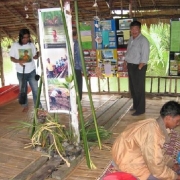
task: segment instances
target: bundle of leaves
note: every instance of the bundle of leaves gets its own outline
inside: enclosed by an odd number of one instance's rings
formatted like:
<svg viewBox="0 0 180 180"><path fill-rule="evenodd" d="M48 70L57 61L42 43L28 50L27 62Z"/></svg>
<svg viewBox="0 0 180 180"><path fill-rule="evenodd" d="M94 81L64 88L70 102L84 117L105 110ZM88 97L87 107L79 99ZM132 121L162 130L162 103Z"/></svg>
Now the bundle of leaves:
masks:
<svg viewBox="0 0 180 180"><path fill-rule="evenodd" d="M99 139L97 139L97 135L96 131L94 127L88 127L87 129L86 127L87 140L90 142L95 142ZM98 129L99 131L99 135L101 140L105 140L109 138L110 138L110 137L112 133L107 130L102 126L99 126ZM82 140L82 130L80 130L80 137Z"/></svg>

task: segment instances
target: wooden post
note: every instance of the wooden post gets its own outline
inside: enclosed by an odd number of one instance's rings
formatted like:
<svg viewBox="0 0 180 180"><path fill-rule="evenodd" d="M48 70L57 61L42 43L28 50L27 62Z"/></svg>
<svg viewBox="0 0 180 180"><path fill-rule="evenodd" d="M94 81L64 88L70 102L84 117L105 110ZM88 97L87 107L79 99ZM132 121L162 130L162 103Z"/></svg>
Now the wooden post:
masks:
<svg viewBox="0 0 180 180"><path fill-rule="evenodd" d="M132 18L132 0L129 0L129 17Z"/></svg>
<svg viewBox="0 0 180 180"><path fill-rule="evenodd" d="M1 82L1 86L4 86L5 85L4 74L3 61L2 49L1 44L1 36L0 39L0 74Z"/></svg>

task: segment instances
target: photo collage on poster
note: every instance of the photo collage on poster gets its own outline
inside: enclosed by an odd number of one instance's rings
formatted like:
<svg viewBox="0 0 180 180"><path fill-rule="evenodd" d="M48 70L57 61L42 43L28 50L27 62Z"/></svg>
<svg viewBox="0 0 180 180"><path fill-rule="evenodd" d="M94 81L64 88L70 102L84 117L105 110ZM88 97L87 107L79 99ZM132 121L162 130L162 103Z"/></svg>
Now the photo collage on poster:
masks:
<svg viewBox="0 0 180 180"><path fill-rule="evenodd" d="M94 22L95 28L95 37L96 45L96 49L111 49L116 48L116 42L115 25L115 21L113 20L107 20L105 21L96 21Z"/></svg>
<svg viewBox="0 0 180 180"><path fill-rule="evenodd" d="M101 50L97 50L98 67L100 68L102 74L106 77L116 77L117 75L117 50L115 49L105 49Z"/></svg>
<svg viewBox="0 0 180 180"><path fill-rule="evenodd" d="M125 60L126 49L124 48L120 48L122 49L117 49L117 57L118 55L117 60L118 58L117 63L117 77L126 77L128 76L127 67Z"/></svg>
<svg viewBox="0 0 180 180"><path fill-rule="evenodd" d="M127 77L128 75L126 64L124 60L125 60L125 55L127 47L127 44L130 37L130 23L134 20L132 19L112 19L114 20L98 21L94 21L95 31L95 38L97 54L97 63L98 67L101 67L101 73L106 77ZM109 56L114 58L108 58L108 56Z"/></svg>
<svg viewBox="0 0 180 180"><path fill-rule="evenodd" d="M180 52L174 53L176 52L170 52L170 56L169 71L169 75L174 76L180 76Z"/></svg>
<svg viewBox="0 0 180 180"><path fill-rule="evenodd" d="M130 37L130 23L134 20L132 19L117 19L115 20L116 28L116 33L117 37L116 35L117 41L117 48L126 48L127 46L128 41Z"/></svg>
<svg viewBox="0 0 180 180"><path fill-rule="evenodd" d="M96 52L96 50L84 50L83 52L84 56L85 64L87 72L87 75L91 77L95 77L96 76L95 71L96 66L97 67Z"/></svg>
<svg viewBox="0 0 180 180"><path fill-rule="evenodd" d="M48 110L50 112L64 112L68 113L70 109L70 102L69 89L67 89L64 85L65 81L65 77L68 76L68 69L69 71L68 62L68 55L66 47L66 40L64 31L64 27L60 10L61 9L55 8L51 9L43 9L39 10L39 14L40 36L41 47L43 66L45 78L46 93Z"/></svg>

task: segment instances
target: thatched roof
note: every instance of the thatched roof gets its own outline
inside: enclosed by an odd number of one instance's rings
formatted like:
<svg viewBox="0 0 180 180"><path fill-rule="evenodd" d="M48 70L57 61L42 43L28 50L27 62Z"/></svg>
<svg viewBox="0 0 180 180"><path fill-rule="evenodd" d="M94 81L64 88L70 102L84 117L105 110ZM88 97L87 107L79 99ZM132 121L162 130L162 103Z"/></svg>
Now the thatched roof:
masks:
<svg viewBox="0 0 180 180"><path fill-rule="evenodd" d="M137 17L141 22L149 24L161 22L165 22L169 23L171 18L180 18L180 4L179 0L170 0L172 1L164 0L77 0L78 4L79 12L79 21L84 22L93 20L93 17L97 15L101 19L110 19L113 17L112 10L127 10L132 9L132 14L127 16ZM38 3L39 8L47 8L60 7L60 3L59 0L0 0L0 33L1 37L5 37L16 38L20 29L22 28L26 28L30 29L31 33L35 35L36 33L37 18L36 17L36 11L33 11L33 7L37 5L36 3ZM73 18L74 20L74 0L70 1L71 5ZM99 7L92 7L96 1Z"/></svg>

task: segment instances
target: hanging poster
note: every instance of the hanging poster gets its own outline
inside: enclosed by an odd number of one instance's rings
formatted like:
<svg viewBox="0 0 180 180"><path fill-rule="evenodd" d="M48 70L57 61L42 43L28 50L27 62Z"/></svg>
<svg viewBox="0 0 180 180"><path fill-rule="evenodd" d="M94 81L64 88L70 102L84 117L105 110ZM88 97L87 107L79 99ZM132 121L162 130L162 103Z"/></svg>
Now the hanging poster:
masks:
<svg viewBox="0 0 180 180"><path fill-rule="evenodd" d="M100 69L102 74L106 77L116 77L117 75L117 50L115 49L104 49L102 50L97 50L97 54L98 66Z"/></svg>
<svg viewBox="0 0 180 180"><path fill-rule="evenodd" d="M96 77L96 73L95 70L97 66L96 52L97 51L92 49L90 50L85 50L83 51L84 57L86 68L87 73L89 77Z"/></svg>
<svg viewBox="0 0 180 180"><path fill-rule="evenodd" d="M178 18L174 18L176 19L171 19L170 28L170 45L169 62L169 75L172 76L180 76L180 41L179 37L180 29L180 19Z"/></svg>
<svg viewBox="0 0 180 180"><path fill-rule="evenodd" d="M170 33L171 31L170 36L170 51L176 52L180 52L180 41L179 37L180 29L180 22L178 18L178 20L176 19L172 20L171 21L170 29L171 29Z"/></svg>
<svg viewBox="0 0 180 180"><path fill-rule="evenodd" d="M117 47L120 48L127 48L127 44L130 37L130 23L134 20L132 19L117 19L115 20L116 28L116 35Z"/></svg>
<svg viewBox="0 0 180 180"><path fill-rule="evenodd" d="M92 28L90 23L80 23L80 30L81 38L82 48L85 49L92 49L92 34L91 30Z"/></svg>
<svg viewBox="0 0 180 180"><path fill-rule="evenodd" d="M174 76L180 76L180 52L170 52L170 56L169 69L169 75Z"/></svg>
<svg viewBox="0 0 180 180"><path fill-rule="evenodd" d="M117 49L117 57L118 55L117 60L117 77L127 77L128 75L127 65L125 61L125 56L127 49L125 48L119 48L121 49Z"/></svg>
<svg viewBox="0 0 180 180"><path fill-rule="evenodd" d="M68 54L66 46L66 38L62 19L61 10L58 8L53 8L49 9L40 9L38 13L39 15L39 22L41 51L44 74L45 86L46 93L47 107L49 112L64 112L69 113L70 109L70 94L69 90L63 84L66 83L65 78L69 73L69 65L68 60L69 62ZM71 18L69 20L71 23Z"/></svg>
<svg viewBox="0 0 180 180"><path fill-rule="evenodd" d="M113 18L112 20L100 21L94 21L95 31L95 36L96 48L99 49L115 49L117 47L116 43L115 26L115 21Z"/></svg>

